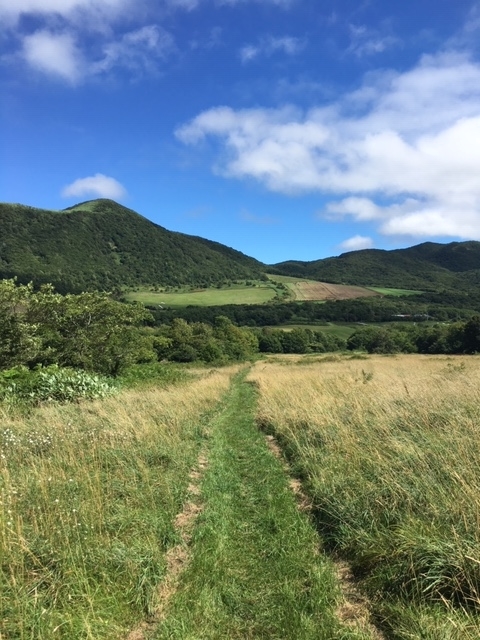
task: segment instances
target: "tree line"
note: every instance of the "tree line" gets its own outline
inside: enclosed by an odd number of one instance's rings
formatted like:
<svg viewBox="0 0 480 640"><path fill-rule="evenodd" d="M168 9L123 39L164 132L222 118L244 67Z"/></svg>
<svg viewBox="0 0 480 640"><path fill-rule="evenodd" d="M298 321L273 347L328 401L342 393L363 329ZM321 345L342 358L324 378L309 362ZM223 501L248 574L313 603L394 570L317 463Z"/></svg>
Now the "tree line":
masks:
<svg viewBox="0 0 480 640"><path fill-rule="evenodd" d="M48 284L36 292L31 284L19 285L13 280L0 281L0 371L21 365L33 369L55 365L116 377L131 365L158 361L224 363L249 359L260 353L321 353L346 350L362 350L371 353L473 353L480 352L480 315L472 317L466 321L449 324L411 323L394 323L389 328L374 326L359 327L347 341L324 331L299 327L289 330L264 327L241 327L212 307L213 319L209 322L173 318L170 322L159 323L141 304L122 304L103 293L59 294ZM327 305L304 304L302 309Z"/></svg>

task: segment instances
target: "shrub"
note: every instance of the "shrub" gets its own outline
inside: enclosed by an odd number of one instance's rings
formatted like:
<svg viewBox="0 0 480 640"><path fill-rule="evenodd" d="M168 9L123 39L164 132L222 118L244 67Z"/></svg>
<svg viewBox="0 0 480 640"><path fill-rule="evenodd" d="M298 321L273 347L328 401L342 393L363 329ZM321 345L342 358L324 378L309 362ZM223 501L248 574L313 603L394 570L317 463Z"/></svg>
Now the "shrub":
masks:
<svg viewBox="0 0 480 640"><path fill-rule="evenodd" d="M116 387L108 378L83 371L60 367L53 365L48 367L30 371L25 367L18 367L2 372L0 379L0 400L8 404L25 403L34 405L49 402L70 402L85 399L103 398L116 392Z"/></svg>

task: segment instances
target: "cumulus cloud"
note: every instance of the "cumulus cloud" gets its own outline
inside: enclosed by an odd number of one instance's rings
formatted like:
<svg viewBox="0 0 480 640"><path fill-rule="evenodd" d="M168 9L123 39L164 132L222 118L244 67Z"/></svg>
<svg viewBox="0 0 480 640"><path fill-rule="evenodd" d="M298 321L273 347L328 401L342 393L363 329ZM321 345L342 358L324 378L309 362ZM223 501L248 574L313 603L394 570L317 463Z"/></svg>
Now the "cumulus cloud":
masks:
<svg viewBox="0 0 480 640"><path fill-rule="evenodd" d="M84 64L82 56L73 36L67 33L61 34L56 34L43 30L28 36L24 39L22 55L25 61L33 68L47 74L56 76L73 83L77 82L84 73Z"/></svg>
<svg viewBox="0 0 480 640"><path fill-rule="evenodd" d="M114 40L104 41L101 54L95 59L88 59L84 56L73 31L57 33L46 30L41 30L25 37L20 56L33 69L75 84L108 72L115 68L121 68L136 72L144 70L149 71L155 70L157 64L175 49L174 40L168 32L156 25L150 25L126 33Z"/></svg>
<svg viewBox="0 0 480 640"><path fill-rule="evenodd" d="M373 240L369 237L359 235L355 235L341 243L339 247L347 251L356 251L371 248L373 247Z"/></svg>
<svg viewBox="0 0 480 640"><path fill-rule="evenodd" d="M145 16L142 7L148 0L71 0L17 0L13 2L0 2L0 18L7 27L19 22L16 28L11 30L21 46L14 55L9 56L9 60L22 59L32 70L76 84L119 67L132 71L144 70L153 71L158 67L159 62L175 49L174 37L159 25L149 24L127 31L117 29L119 18L126 19L133 24L141 22ZM192 0L164 0L164 6L168 5L187 9L192 8L197 4ZM28 30L28 23L19 19L24 16L35 17L36 31Z"/></svg>
<svg viewBox="0 0 480 640"><path fill-rule="evenodd" d="M127 193L123 185L113 178L102 174L98 173L93 176L78 179L63 189L62 194L63 197L81 197L89 195L105 198L109 198L117 200L124 198Z"/></svg>
<svg viewBox="0 0 480 640"><path fill-rule="evenodd" d="M288 55L294 55L298 53L305 47L305 43L302 39L290 36L278 37L269 36L264 38L256 45L248 44L241 48L239 54L243 63L248 62L262 55L266 56L270 56L277 52L281 52Z"/></svg>
<svg viewBox="0 0 480 640"><path fill-rule="evenodd" d="M463 54L449 52L423 57L415 67L403 73L389 71L368 75L360 88L327 105L304 112L296 108L236 110L223 106L205 111L176 130L177 137L187 145L208 139L216 140L220 151L214 170L221 175L237 179L254 178L273 191L288 194L318 193L335 197L324 209L328 218L350 216L357 221L374 220L382 233L420 237L438 236L480 239L480 65Z"/></svg>

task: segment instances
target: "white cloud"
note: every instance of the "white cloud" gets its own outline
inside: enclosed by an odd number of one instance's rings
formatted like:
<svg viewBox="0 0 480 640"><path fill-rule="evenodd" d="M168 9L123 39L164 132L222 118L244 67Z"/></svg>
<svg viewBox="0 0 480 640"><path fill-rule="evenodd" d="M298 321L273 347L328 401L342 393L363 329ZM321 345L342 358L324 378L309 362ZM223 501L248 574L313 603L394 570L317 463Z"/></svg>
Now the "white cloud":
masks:
<svg viewBox="0 0 480 640"><path fill-rule="evenodd" d="M349 25L351 42L346 53L351 53L359 57L367 56L377 54L400 44L400 40L389 34L383 35L374 30L370 29L363 25L359 26L353 25Z"/></svg>
<svg viewBox="0 0 480 640"><path fill-rule="evenodd" d="M341 249L345 249L347 251L356 251L371 248L373 247L373 240L369 237L359 235L355 235L341 243L339 246Z"/></svg>
<svg viewBox="0 0 480 640"><path fill-rule="evenodd" d="M78 179L63 189L62 194L63 197L81 197L89 195L105 198L109 198L117 200L124 198L127 193L124 187L118 181L111 177L98 173L93 176Z"/></svg>
<svg viewBox="0 0 480 640"><path fill-rule="evenodd" d="M175 135L188 145L210 138L219 142L221 152L214 170L225 177L256 179L272 191L290 194L314 192L341 197L324 207L327 217L350 216L357 221L374 220L383 234L405 234L417 237L440 236L480 239L480 64L459 53L450 52L432 56L424 56L414 68L401 74L390 71L368 75L360 88L327 105L304 112L295 108L236 110L225 107L217 107L204 112L178 129Z"/></svg>
<svg viewBox="0 0 480 640"><path fill-rule="evenodd" d="M21 57L32 69L67 81L73 84L79 83L89 78L109 72L114 68L123 68L131 71L154 70L157 66L159 60L163 59L175 49L174 40L168 32L154 24L133 31L125 33L117 39L105 42L102 49L102 56L96 59L87 59L83 54L73 31L65 31L61 33L54 33L46 30L38 31L24 38Z"/></svg>
<svg viewBox="0 0 480 640"><path fill-rule="evenodd" d="M17 21L22 15L29 14L33 14L37 16L60 16L66 19L71 19L74 14L79 12L86 13L93 13L103 15L116 15L125 11L131 4L131 0L13 0L0 1L0 16L3 16L6 20Z"/></svg>
<svg viewBox="0 0 480 640"><path fill-rule="evenodd" d="M59 77L72 83L76 83L83 74L84 65L81 53L78 48L74 38L71 34L55 34L48 31L38 31L24 39L22 57L33 68L46 74Z"/></svg>
<svg viewBox="0 0 480 640"><path fill-rule="evenodd" d="M148 69L154 64L157 58L162 58L175 48L173 37L165 30L155 25L150 25L125 34L118 40L106 43L103 48L104 55L102 59L91 64L90 73L94 74L108 71L114 67L119 66L132 69L144 68Z"/></svg>
<svg viewBox="0 0 480 640"><path fill-rule="evenodd" d="M278 37L269 36L262 39L257 45L248 44L241 48L239 54L243 63L248 62L261 55L270 56L277 52L281 52L287 55L294 55L298 53L305 47L305 43L302 39L290 36Z"/></svg>

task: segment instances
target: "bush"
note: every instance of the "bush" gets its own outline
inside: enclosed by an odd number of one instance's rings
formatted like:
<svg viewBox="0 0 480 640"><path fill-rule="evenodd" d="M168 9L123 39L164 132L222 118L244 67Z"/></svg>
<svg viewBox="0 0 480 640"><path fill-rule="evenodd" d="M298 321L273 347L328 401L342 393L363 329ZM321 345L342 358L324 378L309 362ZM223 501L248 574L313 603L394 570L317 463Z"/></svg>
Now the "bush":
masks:
<svg viewBox="0 0 480 640"><path fill-rule="evenodd" d="M10 404L23 403L36 405L47 402L57 402L61 403L76 401L82 399L90 399L103 398L116 392L117 388L108 378L83 371L60 367L53 365L48 367L30 371L25 367L18 367L2 372L0 376L0 401Z"/></svg>

